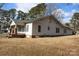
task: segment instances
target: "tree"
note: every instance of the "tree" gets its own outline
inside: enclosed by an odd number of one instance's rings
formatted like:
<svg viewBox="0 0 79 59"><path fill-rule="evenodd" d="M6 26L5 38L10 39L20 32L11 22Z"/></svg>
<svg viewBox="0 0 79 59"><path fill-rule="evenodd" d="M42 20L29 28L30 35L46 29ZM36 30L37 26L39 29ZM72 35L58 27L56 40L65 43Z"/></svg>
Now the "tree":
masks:
<svg viewBox="0 0 79 59"><path fill-rule="evenodd" d="M8 11L9 10L5 10L1 9L4 10L0 13L2 13L2 16L0 20L2 28L3 27L4 28L8 28L9 27L11 22L11 17L13 20L15 16L13 15L17 15L16 14L15 10L16 11L15 9L11 9Z"/></svg>
<svg viewBox="0 0 79 59"><path fill-rule="evenodd" d="M2 16L5 17L11 17L9 15L9 11L6 10L4 11Z"/></svg>
<svg viewBox="0 0 79 59"><path fill-rule="evenodd" d="M57 9L51 13L61 22L62 23L63 23L64 13L65 12L61 9Z"/></svg>
<svg viewBox="0 0 79 59"><path fill-rule="evenodd" d="M36 18L44 15L46 8L46 7L45 3L41 3L36 6L32 8L31 9L29 12L29 16L32 18Z"/></svg>
<svg viewBox="0 0 79 59"><path fill-rule="evenodd" d="M70 23L65 23L66 26L70 27Z"/></svg>
<svg viewBox="0 0 79 59"><path fill-rule="evenodd" d="M24 11L19 10L18 13L18 15L17 19L19 19L24 20L26 17L26 13L22 12Z"/></svg>
<svg viewBox="0 0 79 59"><path fill-rule="evenodd" d="M71 20L70 19L71 27L75 30L73 31L78 31L79 29L79 13L74 13Z"/></svg>
<svg viewBox="0 0 79 59"><path fill-rule="evenodd" d="M11 9L7 12L9 12L9 16L13 19L15 18L16 14L16 9Z"/></svg>
<svg viewBox="0 0 79 59"><path fill-rule="evenodd" d="M55 3L46 3L45 6L46 4L45 16L53 15L52 14L52 12L56 10L57 10L57 4Z"/></svg>

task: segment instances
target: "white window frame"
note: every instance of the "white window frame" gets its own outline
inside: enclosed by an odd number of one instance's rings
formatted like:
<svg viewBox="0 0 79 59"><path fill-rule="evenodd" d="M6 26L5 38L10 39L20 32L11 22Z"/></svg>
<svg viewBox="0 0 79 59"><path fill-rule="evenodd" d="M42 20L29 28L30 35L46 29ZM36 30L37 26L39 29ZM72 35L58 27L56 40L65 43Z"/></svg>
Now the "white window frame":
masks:
<svg viewBox="0 0 79 59"><path fill-rule="evenodd" d="M30 31L29 30L29 25L26 25L26 32Z"/></svg>

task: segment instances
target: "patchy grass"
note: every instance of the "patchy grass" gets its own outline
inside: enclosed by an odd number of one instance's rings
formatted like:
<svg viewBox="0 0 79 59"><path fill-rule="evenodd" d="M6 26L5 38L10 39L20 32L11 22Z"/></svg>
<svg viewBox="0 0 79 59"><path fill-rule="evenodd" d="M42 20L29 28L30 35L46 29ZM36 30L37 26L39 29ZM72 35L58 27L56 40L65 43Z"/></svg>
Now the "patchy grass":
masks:
<svg viewBox="0 0 79 59"><path fill-rule="evenodd" d="M70 55L79 55L79 35L72 35L74 36L69 36L55 37L51 37L37 38L0 38L0 55L6 55L13 56L11 55L15 56L19 55L20 56L30 56L28 55L33 56L55 56L53 55L57 56L66 55L67 56L68 55L72 56Z"/></svg>

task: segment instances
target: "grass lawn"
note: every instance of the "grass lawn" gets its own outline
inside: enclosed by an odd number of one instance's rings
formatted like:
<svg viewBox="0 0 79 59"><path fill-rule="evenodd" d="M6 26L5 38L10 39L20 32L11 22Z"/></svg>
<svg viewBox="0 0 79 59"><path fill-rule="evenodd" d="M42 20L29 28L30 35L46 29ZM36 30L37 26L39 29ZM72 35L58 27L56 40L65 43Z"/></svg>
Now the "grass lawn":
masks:
<svg viewBox="0 0 79 59"><path fill-rule="evenodd" d="M37 38L0 38L0 55L4 55L15 56L19 55L17 56L29 56L27 55L32 56L43 56L41 55L46 56L54 56L55 55L56 56L67 55L65 56L70 55L79 55L79 35L73 35L71 36L67 36L55 37L51 37Z"/></svg>

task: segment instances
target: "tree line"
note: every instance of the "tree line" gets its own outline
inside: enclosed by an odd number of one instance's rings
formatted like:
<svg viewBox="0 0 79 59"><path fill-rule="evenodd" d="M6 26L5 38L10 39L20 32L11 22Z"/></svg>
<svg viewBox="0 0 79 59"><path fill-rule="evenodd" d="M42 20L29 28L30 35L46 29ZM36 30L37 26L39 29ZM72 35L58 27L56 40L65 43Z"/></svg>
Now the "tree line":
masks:
<svg viewBox="0 0 79 59"><path fill-rule="evenodd" d="M76 32L79 31L79 12L75 12L70 20L70 22L69 23L65 23L65 25L71 28Z"/></svg>
<svg viewBox="0 0 79 59"><path fill-rule="evenodd" d="M20 10L18 11L15 9L6 10L4 11L0 20L0 22L3 22L4 23L4 27L6 27L10 25L10 18L14 20L14 19L19 20L28 20L25 18L31 18L35 19L33 18L38 18L44 16L44 15L46 11L46 4L45 3L41 3L36 6L30 9L28 13L26 13ZM65 23L65 25L73 29L75 32L79 30L79 13L77 12L78 13L74 13L72 17L72 18L69 23ZM61 11L57 11L59 12L55 11L58 9L56 7L54 14L59 14L60 16L55 15L59 20L59 18L62 19L63 18L62 15L63 16ZM63 20L60 21L62 22ZM2 8L2 5L1 6ZM54 6L55 6L55 5L54 4ZM52 10L52 12L53 12L53 11ZM32 20L33 19L31 19L31 20Z"/></svg>
<svg viewBox="0 0 79 59"><path fill-rule="evenodd" d="M11 22L11 18L13 20L25 20L29 21L25 18L35 18L43 16L45 11L46 7L45 3L41 3L36 6L30 9L28 13L21 11L22 10L17 11L16 9L4 10L4 12L2 12L2 17L1 15L0 23L2 23L4 27L9 27ZM1 3L1 8L3 6Z"/></svg>

